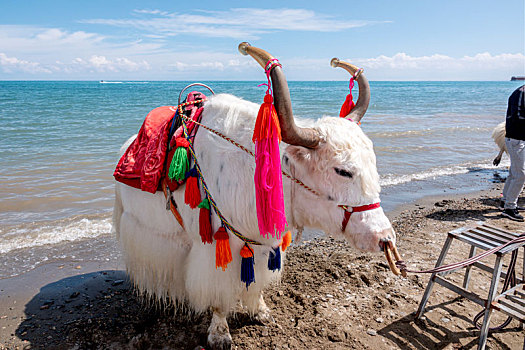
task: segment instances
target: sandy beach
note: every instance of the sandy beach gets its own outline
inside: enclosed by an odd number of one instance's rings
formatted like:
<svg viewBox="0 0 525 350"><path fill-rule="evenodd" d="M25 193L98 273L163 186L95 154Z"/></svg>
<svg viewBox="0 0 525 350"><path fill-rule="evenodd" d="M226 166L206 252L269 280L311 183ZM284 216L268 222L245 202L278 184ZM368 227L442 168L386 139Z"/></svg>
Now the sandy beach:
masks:
<svg viewBox="0 0 525 350"><path fill-rule="evenodd" d="M482 309L476 304L436 285L423 319L416 322L413 317L430 276L410 274L407 278L396 277L388 269L386 261L382 255L357 252L342 241L320 238L292 245L285 266L281 284L273 286L266 291L266 300L276 322L269 324L259 324L240 309L228 319L235 349L476 349L479 334L470 321ZM128 282L122 264L95 263L79 265L74 263L47 264L18 277L0 280L0 349L191 349L206 345L206 334L211 314L191 315L149 302L138 297ZM421 270L433 267L449 230L480 221L514 232L525 232L525 225L501 217L495 205L503 184L494 184L492 189L467 195L425 198L387 213L398 233L398 247L409 268ZM525 334L514 319L505 330L491 333L487 344L489 349L522 349ZM489 280L485 273L475 272L471 282L472 288L483 297L488 293ZM469 247L457 242L451 249L447 262L461 261L468 257ZM496 311L491 322L492 327L500 323L506 318ZM450 276L460 283L463 275L459 272ZM522 253L516 271L522 271Z"/></svg>

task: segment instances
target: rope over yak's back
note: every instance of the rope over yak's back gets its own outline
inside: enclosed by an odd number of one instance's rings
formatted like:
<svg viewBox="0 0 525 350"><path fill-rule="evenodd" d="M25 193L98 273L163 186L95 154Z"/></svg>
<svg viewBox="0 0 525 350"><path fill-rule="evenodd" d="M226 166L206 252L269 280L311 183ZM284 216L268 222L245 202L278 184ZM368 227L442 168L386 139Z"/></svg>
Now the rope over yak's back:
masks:
<svg viewBox="0 0 525 350"><path fill-rule="evenodd" d="M326 117L316 120L294 120L288 86L281 66L268 52L241 42L239 49L243 54L252 56L266 70L268 81L267 93L262 107L228 94L217 94L206 97L196 92L189 93L184 106L156 108L149 115L162 111L167 114L154 122L147 117L137 139L133 137L123 146L121 162L134 170L134 175L122 181L116 168L116 195L113 219L114 229L123 249L127 271L141 293L187 305L197 312L213 309L213 316L208 332L208 343L211 348L229 348L232 343L226 317L239 300L247 311L263 322L271 320L270 311L263 299L263 289L270 283L279 279L287 245L292 238L290 232L301 232L304 227L319 229L328 234L346 238L356 249L379 252L385 247L395 248L395 234L379 203L380 185L372 143L357 124L365 114L370 95L368 82L361 70L351 64L334 59L332 65L346 69L359 86L359 98L354 106L350 93L341 109L341 117ZM148 128L156 124L158 135ZM147 189L141 187L142 182L147 184Z"/></svg>

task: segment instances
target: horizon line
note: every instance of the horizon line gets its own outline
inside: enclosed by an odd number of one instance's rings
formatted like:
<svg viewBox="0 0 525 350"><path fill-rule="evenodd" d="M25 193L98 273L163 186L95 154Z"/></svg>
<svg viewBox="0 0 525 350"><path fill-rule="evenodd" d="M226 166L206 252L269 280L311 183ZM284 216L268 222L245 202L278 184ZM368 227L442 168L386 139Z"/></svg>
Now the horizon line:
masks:
<svg viewBox="0 0 525 350"><path fill-rule="evenodd" d="M242 80L221 80L217 79L203 80L197 80L179 79L175 80L157 79L148 80L144 79L136 80L114 79L110 80L86 79L0 79L0 82L73 82L144 82L188 82L193 81L216 82L258 82L264 79ZM434 80L430 79L426 80L368 80L371 82L514 82L525 81L525 80L472 80ZM348 82L348 79L344 80L287 80L287 82Z"/></svg>

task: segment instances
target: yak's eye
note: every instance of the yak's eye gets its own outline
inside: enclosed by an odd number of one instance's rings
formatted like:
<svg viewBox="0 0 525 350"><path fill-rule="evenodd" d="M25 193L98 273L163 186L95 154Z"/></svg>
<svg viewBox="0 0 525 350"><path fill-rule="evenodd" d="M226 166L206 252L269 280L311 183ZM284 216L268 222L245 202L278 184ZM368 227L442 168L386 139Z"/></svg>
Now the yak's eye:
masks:
<svg viewBox="0 0 525 350"><path fill-rule="evenodd" d="M353 176L354 175L350 172L343 169L335 168L334 167L335 172L339 175L345 177L352 178Z"/></svg>

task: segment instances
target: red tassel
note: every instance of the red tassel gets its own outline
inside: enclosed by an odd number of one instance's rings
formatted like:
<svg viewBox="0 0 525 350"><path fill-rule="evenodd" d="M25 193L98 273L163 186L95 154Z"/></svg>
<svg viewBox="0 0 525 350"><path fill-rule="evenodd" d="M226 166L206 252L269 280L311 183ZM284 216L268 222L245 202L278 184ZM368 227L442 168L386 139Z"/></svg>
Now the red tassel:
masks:
<svg viewBox="0 0 525 350"><path fill-rule="evenodd" d="M263 140L261 139L269 138L273 136L277 136L280 143L281 139L281 131L278 117L274 106L273 105L273 98L270 94L266 94L259 110L252 138L252 142ZM270 118L271 120L267 119Z"/></svg>
<svg viewBox="0 0 525 350"><path fill-rule="evenodd" d="M229 237L224 227L221 226L215 234L214 237L216 241L216 268L221 267L224 272L227 266L232 260L232 256L230 247L229 242Z"/></svg>
<svg viewBox="0 0 525 350"><path fill-rule="evenodd" d="M199 205L200 210L199 217L199 232L201 239L204 244L208 243L210 244L213 242L212 237L212 230L210 218L210 210L209 203L206 197Z"/></svg>
<svg viewBox="0 0 525 350"><path fill-rule="evenodd" d="M291 232L289 231L287 231L285 235L284 234L283 239L281 244L281 248L283 252L285 252L287 248L291 243L292 239Z"/></svg>
<svg viewBox="0 0 525 350"><path fill-rule="evenodd" d="M189 205L193 209L197 207L201 202L201 196L198 183L198 174L195 168L189 171L189 176L186 182L185 197L185 203Z"/></svg>
<svg viewBox="0 0 525 350"><path fill-rule="evenodd" d="M355 107L355 103L353 102L353 98L351 93L349 93L346 98L341 108L339 116L342 118L344 118L350 114L351 110Z"/></svg>
<svg viewBox="0 0 525 350"><path fill-rule="evenodd" d="M349 83L349 93L346 97L346 98L341 108L339 116L342 118L345 118L350 114L351 110L355 107L355 103L353 101L352 91L354 84L354 79L355 78L351 77Z"/></svg>

